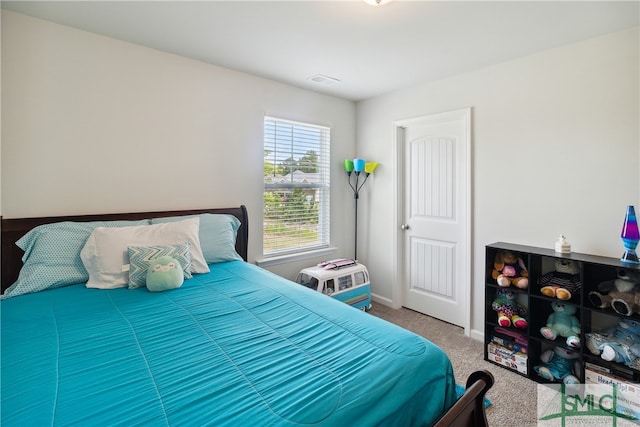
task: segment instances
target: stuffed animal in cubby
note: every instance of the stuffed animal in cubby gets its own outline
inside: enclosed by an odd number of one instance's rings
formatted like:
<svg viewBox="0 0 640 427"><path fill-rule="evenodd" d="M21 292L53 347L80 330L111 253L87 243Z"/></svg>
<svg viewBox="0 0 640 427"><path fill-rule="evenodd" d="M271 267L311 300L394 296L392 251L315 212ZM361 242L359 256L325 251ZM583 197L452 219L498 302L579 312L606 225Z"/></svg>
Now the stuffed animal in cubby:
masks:
<svg viewBox="0 0 640 427"><path fill-rule="evenodd" d="M556 259L555 264L555 270L545 274L538 280L538 284L541 286L540 290L543 295L550 297L554 297L561 300L568 300L580 290L582 286L580 278L580 268L578 263L574 261L566 259Z"/></svg>
<svg viewBox="0 0 640 427"><path fill-rule="evenodd" d="M580 340L579 335L581 330L581 326L579 321L575 314L577 310L576 306L558 301L553 301L551 304L553 311L548 317L546 325L540 329L542 336L549 340L554 340L559 336L565 337L567 345L571 347L576 348L580 346Z"/></svg>
<svg viewBox="0 0 640 427"><path fill-rule="evenodd" d="M159 292L171 289L179 288L184 283L184 272L180 264L175 258L168 256L162 256L157 258L150 260L146 278L146 287L151 292Z"/></svg>
<svg viewBox="0 0 640 427"><path fill-rule="evenodd" d="M508 327L512 325L517 328L523 329L527 327L527 321L525 318L527 315L527 309L516 301L517 295L515 291L507 289L498 289L496 296L492 303L492 309L498 314L498 324L503 327Z"/></svg>
<svg viewBox="0 0 640 427"><path fill-rule="evenodd" d="M535 372L541 377L549 381L558 382L562 382L566 384L577 384L580 382L578 377L580 370L580 366L578 361L579 353L571 350L559 347L553 349L549 349L542 353L540 357L540 364L533 367Z"/></svg>
<svg viewBox="0 0 640 427"><path fill-rule="evenodd" d="M595 355L599 355L603 360L621 363L636 369L640 369L640 322L630 319L624 318L620 320L618 325L600 332L585 333L586 345L590 352Z"/></svg>
<svg viewBox="0 0 640 427"><path fill-rule="evenodd" d="M628 316L640 312L640 271L628 269L620 269L618 272L618 278L614 280L600 283L597 287L597 291L589 292L588 297L589 301L595 306L601 308L611 307L617 313L621 315Z"/></svg>
<svg viewBox="0 0 640 427"><path fill-rule="evenodd" d="M514 252L505 250L498 250L494 260L494 267L492 271L492 277L500 287L506 287L513 286L521 289L526 289L528 286L528 271L522 258L517 255Z"/></svg>

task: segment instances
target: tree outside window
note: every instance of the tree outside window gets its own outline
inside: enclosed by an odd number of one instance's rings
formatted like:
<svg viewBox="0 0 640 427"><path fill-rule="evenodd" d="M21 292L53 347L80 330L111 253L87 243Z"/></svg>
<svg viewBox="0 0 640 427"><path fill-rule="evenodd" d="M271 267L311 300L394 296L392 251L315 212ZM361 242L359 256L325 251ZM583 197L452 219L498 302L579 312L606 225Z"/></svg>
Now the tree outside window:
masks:
<svg viewBox="0 0 640 427"><path fill-rule="evenodd" d="M329 246L329 157L330 133L329 128L267 117L264 123L264 196L263 252L265 256L272 256L305 251Z"/></svg>

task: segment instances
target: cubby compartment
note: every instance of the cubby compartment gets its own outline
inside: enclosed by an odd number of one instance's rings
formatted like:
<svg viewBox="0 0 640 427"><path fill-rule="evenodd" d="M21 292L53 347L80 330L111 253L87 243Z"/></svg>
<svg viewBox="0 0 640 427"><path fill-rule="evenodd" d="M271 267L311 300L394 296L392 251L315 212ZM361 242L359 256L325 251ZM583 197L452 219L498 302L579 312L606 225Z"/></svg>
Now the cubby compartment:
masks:
<svg viewBox="0 0 640 427"><path fill-rule="evenodd" d="M529 312L529 302L527 293L525 291L511 288L504 288L496 286L488 286L486 289L486 310L485 317L487 322L500 326L527 331L527 325L522 326L517 320L518 316L527 320ZM501 317L504 321L505 316L510 324L505 324L500 322Z"/></svg>
<svg viewBox="0 0 640 427"><path fill-rule="evenodd" d="M583 361L579 349L571 349L564 346L555 345L554 343L545 341L535 341L530 344L531 351L530 354L530 378L542 383L558 383L570 380L566 377L572 376L572 383L577 379L580 383L583 378Z"/></svg>
<svg viewBox="0 0 640 427"><path fill-rule="evenodd" d="M510 351L524 355L528 354L528 341L526 333L523 331L516 330L512 328L507 328L496 326L489 330L489 341Z"/></svg>
<svg viewBox="0 0 640 427"><path fill-rule="evenodd" d="M573 304L580 304L583 285L581 273L583 263L563 257L553 257L532 255L532 275L535 279L531 287L531 294L543 296L557 300L567 301Z"/></svg>
<svg viewBox="0 0 640 427"><path fill-rule="evenodd" d="M486 246L485 277L485 359L541 383L561 381L547 379L537 374L535 367L543 363L541 359L546 352L557 348L560 353L567 351L574 352L579 369L575 374L581 382L585 381L585 366L591 366L589 373L598 372L635 383L640 382L640 356L629 364L604 360L599 354L592 354L586 343L587 334L615 328L622 320L626 322L638 322L640 332L640 266L625 264L618 259L578 253L561 254L549 249L500 242ZM526 328L507 327L503 332L492 304L499 290L507 290L515 295L516 304L526 308ZM555 313L553 304L576 310L571 315L579 324L578 342L568 342L564 334L556 333L555 339L542 334L541 329L547 327L548 319ZM509 283L500 283L496 280L495 265L496 256L504 251L511 252L520 266L512 271L517 274L526 271L527 287L517 287ZM637 300L633 298L633 291L619 298L612 290L616 286L626 284L614 282L621 279L633 282L633 287L637 292ZM500 342L501 332L517 333L517 340ZM616 305L616 299L627 299L625 304ZM562 317L564 323L575 320ZM596 296L602 299L602 303L597 303ZM526 371L521 367L526 360ZM564 293L562 289L568 290L570 294ZM640 345L640 333L638 339Z"/></svg>
<svg viewBox="0 0 640 427"><path fill-rule="evenodd" d="M594 309L601 309L604 311L613 311L610 307L609 292L613 289L614 283L617 277L617 268L613 266L603 266L588 264L584 266L584 284L585 296L584 300L585 306Z"/></svg>
<svg viewBox="0 0 640 427"><path fill-rule="evenodd" d="M500 287L506 287L514 289L527 290L529 286L529 262L528 255L523 252L500 248L492 248L487 250L486 262L487 282Z"/></svg>
<svg viewBox="0 0 640 427"><path fill-rule="evenodd" d="M575 350L581 348L581 335L583 331L581 319L581 307L569 301L564 301L546 297L542 297L531 295L530 302L532 315L529 320L530 336L548 342L553 345L570 348Z"/></svg>
<svg viewBox="0 0 640 427"><path fill-rule="evenodd" d="M640 288L637 283L640 282L640 273L636 269L629 266L623 266L603 268L598 269L591 265L587 265L585 268L586 287L585 306L595 310L600 310L606 313L618 316L633 317L640 321Z"/></svg>
<svg viewBox="0 0 640 427"><path fill-rule="evenodd" d="M637 346L633 346L633 341L619 338L630 336L632 329L640 334L640 322L634 318L616 316L609 313L591 311L590 315L591 323L589 328L585 330L585 340L584 351L589 361L626 377L636 377L640 380L640 341L636 342ZM611 353L607 356L606 351L601 350L607 346L611 347L609 351L614 350L618 356L628 358L624 360L611 360ZM620 325L629 326L629 329Z"/></svg>

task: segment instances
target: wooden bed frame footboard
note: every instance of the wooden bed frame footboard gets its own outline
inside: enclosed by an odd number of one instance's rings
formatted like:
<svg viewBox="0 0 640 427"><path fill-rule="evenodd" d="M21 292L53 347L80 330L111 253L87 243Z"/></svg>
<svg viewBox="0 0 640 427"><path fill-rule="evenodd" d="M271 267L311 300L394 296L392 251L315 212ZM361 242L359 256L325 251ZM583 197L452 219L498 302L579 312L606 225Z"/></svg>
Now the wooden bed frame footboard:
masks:
<svg viewBox="0 0 640 427"><path fill-rule="evenodd" d="M491 388L494 383L494 377L488 370L480 370L472 373L467 379L465 392L456 402L436 423L433 427L488 427L484 403L484 398L487 391Z"/></svg>
<svg viewBox="0 0 640 427"><path fill-rule="evenodd" d="M24 218L8 219L2 218L0 227L1 231L1 288L2 292L16 281L22 265L22 257L25 253L14 243L30 230L40 225L66 221L76 221L80 222L124 220L140 220L154 218L191 215L206 213L233 215L239 219L241 224L237 234L236 251L247 262L248 242L248 216L246 207L242 205L238 207L170 211L84 215Z"/></svg>

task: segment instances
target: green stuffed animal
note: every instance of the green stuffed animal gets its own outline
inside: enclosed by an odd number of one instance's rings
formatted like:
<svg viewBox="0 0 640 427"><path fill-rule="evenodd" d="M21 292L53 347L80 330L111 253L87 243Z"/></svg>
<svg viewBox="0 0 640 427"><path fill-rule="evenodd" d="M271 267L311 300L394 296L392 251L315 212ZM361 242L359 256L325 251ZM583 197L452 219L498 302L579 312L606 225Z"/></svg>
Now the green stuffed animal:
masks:
<svg viewBox="0 0 640 427"><path fill-rule="evenodd" d="M554 340L559 336L566 337L566 341L567 345L574 348L580 346L580 340L579 336L581 329L580 323L575 314L577 310L575 306L558 301L551 302L553 313L548 318L546 326L540 329L541 334L547 339Z"/></svg>
<svg viewBox="0 0 640 427"><path fill-rule="evenodd" d="M182 268L178 261L172 257L168 256L164 256L150 260L146 280L146 287L151 292L159 292L171 289L179 288L184 283L184 273Z"/></svg>

